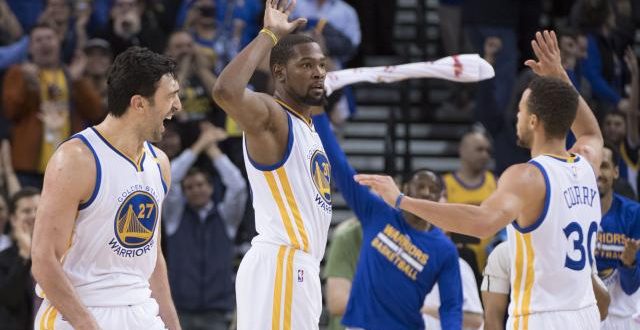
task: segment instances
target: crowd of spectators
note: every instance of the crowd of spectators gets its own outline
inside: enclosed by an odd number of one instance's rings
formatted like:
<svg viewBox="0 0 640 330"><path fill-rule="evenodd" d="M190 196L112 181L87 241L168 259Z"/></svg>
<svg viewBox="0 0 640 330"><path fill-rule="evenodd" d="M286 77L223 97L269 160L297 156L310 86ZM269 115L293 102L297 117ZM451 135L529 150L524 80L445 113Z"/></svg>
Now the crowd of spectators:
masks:
<svg viewBox="0 0 640 330"><path fill-rule="evenodd" d="M143 46L176 59L182 109L168 125L160 146L170 158L174 183L163 210L164 240L173 295L184 329L227 329L233 322L235 268L255 232L242 155L241 130L214 102L210 92L222 68L260 32L264 0L0 0L0 297L0 329L27 329L38 303L33 297L33 280L30 275L30 241L44 170L56 147L73 134L100 121L106 115L108 70L115 57L130 46ZM615 185L616 192L637 200L640 162L640 75L637 62L638 49L632 47L640 24L640 4L629 0L518 1L508 0L439 0L441 56L465 52L479 53L495 67L496 78L468 87L451 89L458 110L473 109L472 116L484 129L465 136L460 150L461 168L443 180L451 200L456 198L451 186L457 182L465 189L494 181L505 168L514 163L528 160L528 151L516 147L515 124L517 101L534 74L522 65L524 59L532 58L530 41L535 31L546 26L558 31L563 64L575 86L590 103L602 125L604 137L620 149L620 176ZM330 59L330 70L337 70L358 62L362 55L402 55L392 43L396 0L299 0L292 17L308 17L308 25L301 31L317 39ZM499 239L478 242L453 235L461 256L471 267L478 286L487 254ZM351 90L346 88L328 98L327 110L334 125L343 125L355 111L356 102ZM336 243L354 250L362 234L358 223L353 219L337 229ZM351 251L342 255L349 267L333 267L325 275L351 280L358 254ZM251 89L272 92L267 58L252 79ZM340 316L344 308L329 307L328 312Z"/></svg>

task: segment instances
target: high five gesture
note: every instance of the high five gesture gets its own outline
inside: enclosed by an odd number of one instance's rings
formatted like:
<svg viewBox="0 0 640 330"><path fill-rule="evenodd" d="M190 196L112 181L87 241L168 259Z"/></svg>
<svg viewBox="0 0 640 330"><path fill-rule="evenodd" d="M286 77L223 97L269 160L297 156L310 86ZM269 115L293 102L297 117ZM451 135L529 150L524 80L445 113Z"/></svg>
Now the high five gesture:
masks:
<svg viewBox="0 0 640 330"><path fill-rule="evenodd" d="M296 0L267 0L264 16L264 27L273 33L278 39L292 32L299 27L306 24L307 20L304 18L299 18L293 21L289 22L289 16L295 7Z"/></svg>

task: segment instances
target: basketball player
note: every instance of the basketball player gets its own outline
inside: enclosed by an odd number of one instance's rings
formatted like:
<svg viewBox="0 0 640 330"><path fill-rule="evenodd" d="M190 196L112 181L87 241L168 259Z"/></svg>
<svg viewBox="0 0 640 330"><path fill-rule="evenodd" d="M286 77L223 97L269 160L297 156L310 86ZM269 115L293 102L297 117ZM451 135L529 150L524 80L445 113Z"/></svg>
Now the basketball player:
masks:
<svg viewBox="0 0 640 330"><path fill-rule="evenodd" d="M45 174L43 191L36 218L32 252L33 274L38 284L37 292L44 300L35 319L34 329L179 329L180 327L169 289L165 261L160 248L160 218L162 201L170 184L170 167L166 155L146 141L159 142L164 129L163 122L181 108L178 95L179 87L174 73L175 63L170 59L143 48L133 47L117 56L108 76L108 115L104 121L75 135L59 147L49 162Z"/></svg>
<svg viewBox="0 0 640 330"><path fill-rule="evenodd" d="M236 285L238 330L265 329L317 329L322 306L318 266L323 256L331 217L330 166L320 140L311 121L311 107L321 105L323 101L326 59L317 43L307 36L287 35L306 20L300 19L289 23L288 17L296 2L270 0L265 4L264 30L230 62L219 76L212 93L217 103L237 122L244 132L245 162L253 197L257 235L252 242L252 246L243 259L238 271ZM275 96L250 91L246 87L258 64L269 54L271 71L275 81Z"/></svg>
<svg viewBox="0 0 640 330"><path fill-rule="evenodd" d="M513 165L502 174L495 192L479 206L435 203L402 196L390 177L371 175L356 176L360 183L370 186L390 204L415 214L446 230L486 238L508 224L508 240L511 264L511 302L507 329L564 329L568 325L577 329L599 329L599 315L591 279L596 234L601 216L600 202L594 169L599 169L603 142L596 120L588 106L573 88L562 66L555 32L537 33L532 45L538 61L528 60L525 64L541 77L534 79L520 100L517 127L518 144L531 149L532 160L527 163ZM565 150L565 137L570 127L578 140L570 151Z"/></svg>

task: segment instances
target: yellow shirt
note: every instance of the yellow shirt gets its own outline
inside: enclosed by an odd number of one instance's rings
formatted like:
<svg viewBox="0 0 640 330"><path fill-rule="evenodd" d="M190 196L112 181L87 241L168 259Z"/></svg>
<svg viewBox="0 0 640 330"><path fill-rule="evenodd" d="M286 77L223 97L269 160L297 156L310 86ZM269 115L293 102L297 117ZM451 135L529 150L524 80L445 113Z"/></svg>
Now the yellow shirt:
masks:
<svg viewBox="0 0 640 330"><path fill-rule="evenodd" d="M468 186L459 179L455 173L444 174L443 179L447 193L447 201L450 203L458 203L475 205L479 205L493 193L496 189L496 179L492 172L487 171L481 183L476 186ZM486 246L490 243L493 238L489 237L481 240L480 244L469 244L468 247L474 251L480 272L484 269L487 257L486 250Z"/></svg>
<svg viewBox="0 0 640 330"><path fill-rule="evenodd" d="M50 69L44 69L40 71L39 79L40 85L40 96L41 102L51 101L66 104L67 112L69 109L69 93L65 75L62 69L48 70ZM65 124L56 132L47 132L46 128L43 124L43 136L38 169L40 173L44 173L48 161L55 151L59 143L70 136L71 132L71 127L70 122L68 119ZM56 135L56 139L51 137Z"/></svg>

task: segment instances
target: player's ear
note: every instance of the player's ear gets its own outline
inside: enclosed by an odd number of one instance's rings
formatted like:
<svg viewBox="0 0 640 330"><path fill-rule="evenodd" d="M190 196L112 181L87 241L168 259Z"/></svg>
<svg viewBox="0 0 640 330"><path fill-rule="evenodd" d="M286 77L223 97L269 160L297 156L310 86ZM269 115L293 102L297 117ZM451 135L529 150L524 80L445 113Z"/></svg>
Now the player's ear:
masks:
<svg viewBox="0 0 640 330"><path fill-rule="evenodd" d="M130 107L134 110L140 110L144 109L145 103L147 101L143 96L136 94L137 95L133 95L130 100Z"/></svg>
<svg viewBox="0 0 640 330"><path fill-rule="evenodd" d="M613 172L614 170L614 177L613 175L614 180L617 180L619 177L619 166L615 166Z"/></svg>
<svg viewBox="0 0 640 330"><path fill-rule="evenodd" d="M529 114L528 121L529 121L529 125L534 128L540 123L539 121L539 117L535 114Z"/></svg>
<svg viewBox="0 0 640 330"><path fill-rule="evenodd" d="M285 81L286 71L286 67L280 64L274 64L272 71L274 79L275 80L282 83Z"/></svg>

